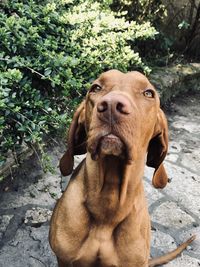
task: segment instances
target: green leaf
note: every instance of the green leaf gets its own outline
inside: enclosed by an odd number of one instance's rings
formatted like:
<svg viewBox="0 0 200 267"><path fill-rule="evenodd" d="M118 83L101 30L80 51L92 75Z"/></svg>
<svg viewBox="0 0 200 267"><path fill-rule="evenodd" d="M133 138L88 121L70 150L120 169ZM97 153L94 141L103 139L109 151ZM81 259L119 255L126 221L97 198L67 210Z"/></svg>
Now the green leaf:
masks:
<svg viewBox="0 0 200 267"><path fill-rule="evenodd" d="M50 75L52 71L50 68L46 68L44 74L46 76Z"/></svg>

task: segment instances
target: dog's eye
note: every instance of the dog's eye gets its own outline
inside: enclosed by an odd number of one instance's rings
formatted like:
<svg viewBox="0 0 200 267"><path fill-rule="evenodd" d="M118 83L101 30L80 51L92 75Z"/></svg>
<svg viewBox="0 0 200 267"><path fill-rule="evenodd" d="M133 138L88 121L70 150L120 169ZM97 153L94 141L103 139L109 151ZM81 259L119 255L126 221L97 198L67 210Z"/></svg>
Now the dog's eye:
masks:
<svg viewBox="0 0 200 267"><path fill-rule="evenodd" d="M154 91L150 89L148 89L143 92L143 93L145 97L150 98L154 98Z"/></svg>
<svg viewBox="0 0 200 267"><path fill-rule="evenodd" d="M101 86L97 84L93 84L91 88L90 87L90 92L97 92L101 90L103 88Z"/></svg>

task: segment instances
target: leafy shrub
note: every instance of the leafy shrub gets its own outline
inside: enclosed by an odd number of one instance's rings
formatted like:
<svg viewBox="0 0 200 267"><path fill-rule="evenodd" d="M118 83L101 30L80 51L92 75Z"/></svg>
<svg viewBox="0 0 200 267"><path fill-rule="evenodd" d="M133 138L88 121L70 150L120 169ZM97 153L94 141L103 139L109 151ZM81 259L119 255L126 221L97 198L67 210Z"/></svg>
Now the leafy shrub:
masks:
<svg viewBox="0 0 200 267"><path fill-rule="evenodd" d="M149 21L155 26L157 26L166 14L166 8L162 0L148 0L150 1L142 0L113 0L110 4L111 8L116 11L124 12L125 10L126 14L126 19L130 20L131 21L133 20L142 23L145 21Z"/></svg>
<svg viewBox="0 0 200 267"><path fill-rule="evenodd" d="M94 1L69 0L53 1L23 0L24 1L15 0L3 1L0 5L0 113L0 133L1 149L4 155L8 150L17 150L23 142L32 145L36 143L41 143L44 135L57 131L70 120L70 113L84 95L89 83L102 71L112 68L116 68L125 71L133 67L142 69L148 73L148 68L142 61L138 53L131 49L135 41L153 39L157 31L147 22L138 25L135 21L128 22L121 16L111 11L105 1L101 4Z"/></svg>
<svg viewBox="0 0 200 267"><path fill-rule="evenodd" d="M159 65L167 64L171 56L171 50L174 40L164 30L165 27L163 21L165 21L167 16L167 6L166 1L158 0L148 0L150 1L142 0L113 0L110 5L112 10L119 12L125 16L128 21L135 21L138 23L150 22L156 29L159 33L155 36L155 40L136 40L135 44L138 48L140 52L140 56L146 58L144 59L150 63L148 64Z"/></svg>

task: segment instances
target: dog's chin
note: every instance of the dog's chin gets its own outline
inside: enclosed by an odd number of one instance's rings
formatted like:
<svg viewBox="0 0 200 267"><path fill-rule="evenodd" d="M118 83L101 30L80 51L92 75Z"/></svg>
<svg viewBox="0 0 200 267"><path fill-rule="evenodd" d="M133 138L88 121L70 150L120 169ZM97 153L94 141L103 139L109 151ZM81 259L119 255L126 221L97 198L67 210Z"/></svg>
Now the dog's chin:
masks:
<svg viewBox="0 0 200 267"><path fill-rule="evenodd" d="M119 157L123 155L124 149L124 145L120 139L120 138L112 134L110 134L108 135L103 137L100 142L99 147L99 154L103 156L106 155L119 156Z"/></svg>
<svg viewBox="0 0 200 267"><path fill-rule="evenodd" d="M102 158L106 156L113 156L123 158L125 157L125 146L123 142L122 142L120 138L112 134L109 134L104 136L99 139L97 147L95 153L93 150L92 156L94 160L97 160L98 158Z"/></svg>

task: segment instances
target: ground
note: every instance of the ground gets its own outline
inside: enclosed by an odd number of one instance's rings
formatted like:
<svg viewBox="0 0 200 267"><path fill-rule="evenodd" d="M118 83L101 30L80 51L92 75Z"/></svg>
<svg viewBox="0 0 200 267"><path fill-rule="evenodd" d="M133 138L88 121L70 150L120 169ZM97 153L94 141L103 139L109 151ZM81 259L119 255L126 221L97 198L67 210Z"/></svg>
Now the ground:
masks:
<svg viewBox="0 0 200 267"><path fill-rule="evenodd" d="M169 152L165 161L165 165L170 179L170 182L165 189L161 190L154 189L151 185L152 169L146 167L144 180L146 195L148 200L152 223L152 244L151 255L155 257L175 248L180 243L187 239L192 234L196 234L197 238L191 245L181 256L164 266L167 267L193 267L200 266L200 156L200 94L193 95L180 95L168 108L167 115L169 123L170 133L170 143ZM68 178L61 178L57 165L59 159L63 151L64 147L52 142L52 148L48 151L52 156L55 169L55 174L44 174L41 169L34 155L14 173L9 181L2 184L0 190L0 266L13 267L40 267L44 266L53 267L57 266L55 257L51 251L48 242L49 221L56 199L60 197L62 191L65 187ZM77 162L81 159L77 158Z"/></svg>

